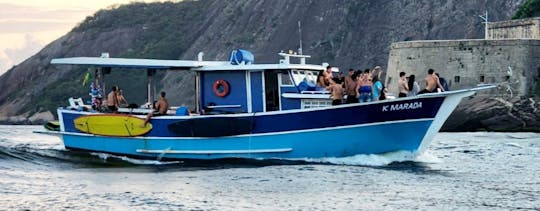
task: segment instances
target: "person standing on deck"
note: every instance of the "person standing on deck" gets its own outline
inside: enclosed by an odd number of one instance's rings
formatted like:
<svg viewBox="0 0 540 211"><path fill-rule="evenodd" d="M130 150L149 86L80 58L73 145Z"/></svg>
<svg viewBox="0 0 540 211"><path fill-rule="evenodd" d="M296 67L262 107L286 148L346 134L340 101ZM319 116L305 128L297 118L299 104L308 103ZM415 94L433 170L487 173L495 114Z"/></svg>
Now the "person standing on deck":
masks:
<svg viewBox="0 0 540 211"><path fill-rule="evenodd" d="M354 69L349 69L348 75L344 78L345 84L346 93L347 95L346 104L354 103L358 103L359 102L357 97L356 94L356 75L354 71Z"/></svg>
<svg viewBox="0 0 540 211"><path fill-rule="evenodd" d="M399 98L403 97L407 97L407 94L409 90L408 83L407 85L406 73L404 72L400 72L399 77L400 75L400 78L398 82L399 92L398 98L399 96Z"/></svg>
<svg viewBox="0 0 540 211"><path fill-rule="evenodd" d="M425 78L426 84L426 88L418 93L418 94L431 93L437 92L437 87L438 87L442 90L440 91L445 91L441 84L440 83L439 78L433 73L436 72L432 69L430 69L428 70L428 74Z"/></svg>
<svg viewBox="0 0 540 211"><path fill-rule="evenodd" d="M439 78L439 82L443 88L444 89L440 91L449 91L449 87L447 81L442 77L440 77L439 73L435 73L435 75Z"/></svg>
<svg viewBox="0 0 540 211"><path fill-rule="evenodd" d="M415 81L415 75L410 75L408 81L408 86L410 90L409 91L407 95L408 97L412 96L416 96L418 94L420 87L419 89L419 85L417 81Z"/></svg>
<svg viewBox="0 0 540 211"><path fill-rule="evenodd" d="M110 111L113 113L117 113L119 105L118 99L117 97L118 87L113 85L112 90L108 95L106 105L109 111Z"/></svg>
<svg viewBox="0 0 540 211"><path fill-rule="evenodd" d="M330 80L330 87L329 85L326 89L330 91L330 96L332 100L332 105L340 105L342 104L343 96L343 88L341 84L336 83L332 80Z"/></svg>

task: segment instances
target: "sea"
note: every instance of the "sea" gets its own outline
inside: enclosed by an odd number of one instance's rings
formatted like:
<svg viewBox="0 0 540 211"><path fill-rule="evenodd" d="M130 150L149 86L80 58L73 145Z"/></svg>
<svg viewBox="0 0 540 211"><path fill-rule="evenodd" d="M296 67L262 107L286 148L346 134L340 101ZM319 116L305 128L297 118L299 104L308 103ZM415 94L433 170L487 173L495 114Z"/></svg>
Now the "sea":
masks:
<svg viewBox="0 0 540 211"><path fill-rule="evenodd" d="M66 150L59 138L31 132L44 129L40 126L16 126L0 125L0 210L540 210L540 133L503 133L485 132L463 133L438 133L426 153L416 158L405 152L396 152L379 155L359 155L354 157L287 160L251 160L185 161L166 162L157 160L140 160L100 153L79 152Z"/></svg>

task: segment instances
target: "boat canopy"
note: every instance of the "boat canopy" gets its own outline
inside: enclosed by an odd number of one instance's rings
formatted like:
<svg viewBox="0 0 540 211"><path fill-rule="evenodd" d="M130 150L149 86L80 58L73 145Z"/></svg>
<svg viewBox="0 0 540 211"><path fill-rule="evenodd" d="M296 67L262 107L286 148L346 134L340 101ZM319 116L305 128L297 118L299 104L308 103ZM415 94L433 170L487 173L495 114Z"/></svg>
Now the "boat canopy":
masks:
<svg viewBox="0 0 540 211"><path fill-rule="evenodd" d="M201 57L197 60L171 60L149 59L119 58L109 58L107 53L103 53L101 57L81 57L59 58L52 59L51 64L76 65L87 65L99 67L124 68L133 69L146 69L179 70L189 70L201 72L208 71L233 71L237 70L244 71L262 71L272 69L276 70L279 69L296 69L319 70L324 70L325 66L323 65L319 65L305 64L305 58L309 58L309 56L301 55L292 55L280 53L284 58L278 64L233 64L229 61L203 61ZM297 64L290 63L290 57L300 57L301 62Z"/></svg>
<svg viewBox="0 0 540 211"><path fill-rule="evenodd" d="M72 57L70 58L58 58L52 59L51 64L58 64L81 65L89 65L101 67L119 67L124 68L165 69L188 69L206 66L216 66L227 65L229 62L213 61L204 61L182 60L169 60L147 59L116 58L88 57Z"/></svg>

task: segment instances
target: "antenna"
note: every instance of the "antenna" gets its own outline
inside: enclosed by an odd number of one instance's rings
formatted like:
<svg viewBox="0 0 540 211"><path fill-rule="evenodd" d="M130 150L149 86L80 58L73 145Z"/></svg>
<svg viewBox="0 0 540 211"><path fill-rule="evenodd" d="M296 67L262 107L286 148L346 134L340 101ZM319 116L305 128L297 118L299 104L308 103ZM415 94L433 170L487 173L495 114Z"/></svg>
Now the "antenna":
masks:
<svg viewBox="0 0 540 211"><path fill-rule="evenodd" d="M299 49L299 55L303 55L302 44L302 34L301 25L301 21L298 21L299 37L300 46Z"/></svg>
<svg viewBox="0 0 540 211"><path fill-rule="evenodd" d="M488 22L489 24L488 19L488 12L486 9L485 14L484 16L480 15L478 16L483 20L485 21L483 22L485 25L485 38L483 38L487 40L488 38Z"/></svg>

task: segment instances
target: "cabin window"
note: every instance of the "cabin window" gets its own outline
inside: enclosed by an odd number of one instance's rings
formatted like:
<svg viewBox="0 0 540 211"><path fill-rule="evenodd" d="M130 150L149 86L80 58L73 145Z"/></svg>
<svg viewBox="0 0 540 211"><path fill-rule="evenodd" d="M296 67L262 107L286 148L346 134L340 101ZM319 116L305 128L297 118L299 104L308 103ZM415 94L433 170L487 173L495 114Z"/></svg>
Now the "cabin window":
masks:
<svg viewBox="0 0 540 211"><path fill-rule="evenodd" d="M292 78L296 84L297 85L304 80L305 80L314 84L316 84L317 78L317 76L319 72L314 70L293 70L291 71L292 75Z"/></svg>
<svg viewBox="0 0 540 211"><path fill-rule="evenodd" d="M485 76L484 75L480 75L479 81L482 83L485 82Z"/></svg>
<svg viewBox="0 0 540 211"><path fill-rule="evenodd" d="M306 71L307 75L306 76L307 81L312 82L310 83L316 84L317 82L318 71Z"/></svg>
<svg viewBox="0 0 540 211"><path fill-rule="evenodd" d="M291 78L288 72L284 72L282 73L281 74L281 85L293 85L292 79Z"/></svg>
<svg viewBox="0 0 540 211"><path fill-rule="evenodd" d="M454 79L455 83L460 83L460 76L455 76Z"/></svg>
<svg viewBox="0 0 540 211"><path fill-rule="evenodd" d="M331 106L331 102L332 103L330 100L316 99L302 99L301 104L301 108L304 109L314 108L327 107Z"/></svg>

